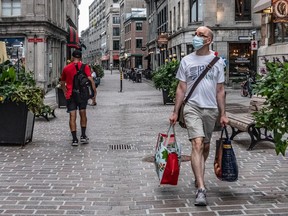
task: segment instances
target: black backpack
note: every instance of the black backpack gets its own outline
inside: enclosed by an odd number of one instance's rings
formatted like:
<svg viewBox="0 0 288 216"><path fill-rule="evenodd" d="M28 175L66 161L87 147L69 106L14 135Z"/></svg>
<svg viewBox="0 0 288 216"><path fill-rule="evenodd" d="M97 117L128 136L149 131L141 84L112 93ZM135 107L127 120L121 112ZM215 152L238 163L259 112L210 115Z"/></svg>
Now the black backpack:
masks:
<svg viewBox="0 0 288 216"><path fill-rule="evenodd" d="M94 91L93 91L91 83L87 76L84 72L84 67L85 69L86 64L82 64L80 69L79 71L78 64L75 64L75 65L77 72L74 77L73 80L73 85L72 96L74 99L76 103L80 103L88 101L89 99L94 97Z"/></svg>

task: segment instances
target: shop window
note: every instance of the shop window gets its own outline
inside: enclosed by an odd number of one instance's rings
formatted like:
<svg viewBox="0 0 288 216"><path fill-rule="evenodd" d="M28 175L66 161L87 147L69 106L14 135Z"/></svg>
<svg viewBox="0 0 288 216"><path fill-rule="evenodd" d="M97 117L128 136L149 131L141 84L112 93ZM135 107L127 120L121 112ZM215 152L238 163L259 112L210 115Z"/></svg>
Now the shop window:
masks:
<svg viewBox="0 0 288 216"><path fill-rule="evenodd" d="M274 26L274 42L277 43L281 43L288 42L288 23L275 23Z"/></svg>
<svg viewBox="0 0 288 216"><path fill-rule="evenodd" d="M235 0L235 21L250 21L251 19L251 0Z"/></svg>
<svg viewBox="0 0 288 216"><path fill-rule="evenodd" d="M21 14L21 0L2 0L2 16L20 16Z"/></svg>
<svg viewBox="0 0 288 216"><path fill-rule="evenodd" d="M203 21L203 0L189 0L189 9L190 17L189 15L190 22L198 22Z"/></svg>
<svg viewBox="0 0 288 216"><path fill-rule="evenodd" d="M230 43L229 46L229 78L232 82L236 82L236 83L240 82L245 79L248 74L252 71L256 71L254 61L254 57L252 51L251 53L250 43Z"/></svg>

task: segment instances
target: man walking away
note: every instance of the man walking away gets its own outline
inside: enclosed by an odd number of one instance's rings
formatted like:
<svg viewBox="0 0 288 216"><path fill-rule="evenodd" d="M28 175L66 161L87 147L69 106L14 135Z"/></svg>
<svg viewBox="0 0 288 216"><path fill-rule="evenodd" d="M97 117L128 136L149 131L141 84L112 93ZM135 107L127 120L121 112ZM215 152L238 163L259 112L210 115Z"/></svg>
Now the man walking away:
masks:
<svg viewBox="0 0 288 216"><path fill-rule="evenodd" d="M80 69L82 65L81 58L82 58L82 54L80 50L75 50L72 54L73 60L71 63L64 67L61 78L61 86L64 92L67 102L67 111L70 117L69 122L70 130L73 138L72 141L72 146L78 146L77 130L76 119L77 115L76 111L79 109L80 120L81 132L80 140L82 144L86 144L90 141L86 134L87 121L86 110L87 105L88 101L78 102L72 97L73 84L74 77L77 73L76 65ZM96 102L96 94L97 94L95 85L88 65L85 65L84 72L87 76L91 83L94 93L94 97L91 99Z"/></svg>
<svg viewBox="0 0 288 216"><path fill-rule="evenodd" d="M195 186L197 189L195 203L196 206L207 206L206 195L206 191L204 183L205 162L209 154L210 142L216 119L218 115L218 107L221 118L220 121L222 127L229 123L225 113L225 101L224 78L224 63L222 59L219 59L200 82L195 89L184 108L184 114L185 122L187 127L188 137L192 144L191 161L191 165L195 179ZM184 99L199 76L207 66L215 57L214 52L209 49L209 45L213 42L213 33L208 27L202 26L197 29L192 41L195 51L182 59L176 76L179 82L176 92L176 100L174 109L169 119L171 124L176 124L179 109Z"/></svg>

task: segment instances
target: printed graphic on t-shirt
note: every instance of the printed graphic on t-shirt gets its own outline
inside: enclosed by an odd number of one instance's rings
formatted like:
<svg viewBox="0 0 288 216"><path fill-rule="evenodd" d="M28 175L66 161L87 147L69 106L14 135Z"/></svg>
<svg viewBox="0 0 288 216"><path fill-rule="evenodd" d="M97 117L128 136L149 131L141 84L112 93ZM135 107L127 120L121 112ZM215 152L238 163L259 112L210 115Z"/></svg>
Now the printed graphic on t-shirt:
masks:
<svg viewBox="0 0 288 216"><path fill-rule="evenodd" d="M205 69L208 66L204 65L200 65L202 66L193 66L188 69L188 73L187 76L188 80L192 80L194 82L201 74ZM212 68L212 70L211 68L205 76L204 79L211 80L213 80L214 76L214 68Z"/></svg>

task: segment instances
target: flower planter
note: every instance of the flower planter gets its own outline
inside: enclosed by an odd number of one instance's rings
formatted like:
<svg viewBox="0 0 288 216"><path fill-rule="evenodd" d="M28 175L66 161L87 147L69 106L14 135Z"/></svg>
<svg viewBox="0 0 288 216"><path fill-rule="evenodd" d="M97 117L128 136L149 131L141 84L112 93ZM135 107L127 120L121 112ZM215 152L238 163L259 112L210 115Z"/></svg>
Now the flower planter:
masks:
<svg viewBox="0 0 288 216"><path fill-rule="evenodd" d="M168 91L166 90L162 90L163 100L164 105L169 104L174 104L173 98L172 98L168 96Z"/></svg>
<svg viewBox="0 0 288 216"><path fill-rule="evenodd" d="M32 137L33 133L35 117L33 113L29 111L26 105L22 103L17 104L13 102L9 102L5 103L0 103L0 144L19 144L24 145L24 144L32 141Z"/></svg>
<svg viewBox="0 0 288 216"><path fill-rule="evenodd" d="M56 99L58 106L58 108L65 107L66 109L66 99L63 91L60 87L56 87L55 89L56 93Z"/></svg>

